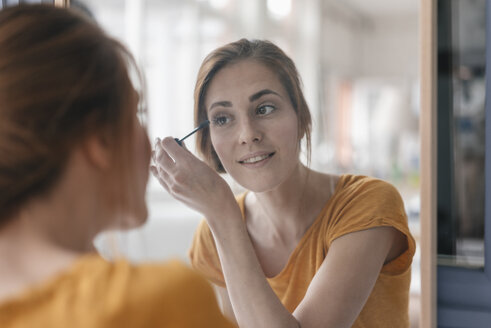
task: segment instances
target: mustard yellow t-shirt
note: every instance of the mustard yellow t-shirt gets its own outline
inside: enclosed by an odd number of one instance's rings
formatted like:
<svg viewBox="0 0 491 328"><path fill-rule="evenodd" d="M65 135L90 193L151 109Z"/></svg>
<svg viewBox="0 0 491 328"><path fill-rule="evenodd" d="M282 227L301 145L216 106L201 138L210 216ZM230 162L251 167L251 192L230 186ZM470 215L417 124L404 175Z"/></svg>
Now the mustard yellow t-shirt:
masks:
<svg viewBox="0 0 491 328"><path fill-rule="evenodd" d="M121 259L113 263L108 262L96 255L87 255L78 260L72 267L65 272L40 285L26 291L17 297L0 304L0 328L42 327L57 328L156 327L182 328L209 327L230 328L234 326L223 317L217 304L213 290L207 281L198 274L178 261L172 261L165 264L155 264L133 265Z"/></svg>
<svg viewBox="0 0 491 328"><path fill-rule="evenodd" d="M381 226L392 226L407 236L408 249L397 258L383 266L375 285L364 307L352 327L358 328L367 327L396 327L400 328L409 327L408 304L411 275L410 268L415 249L415 242L409 231L403 202L397 190L387 182L364 176L342 175L339 179L334 193L292 253L286 265L278 275L267 279L273 290L288 310L292 313L303 298L312 279L321 265L329 250L331 244L335 239L348 233ZM225 287L221 266L212 234L206 222L202 221L196 232L189 254L193 266L215 284ZM245 194L237 198L243 216ZM326 302L336 302L335 298L326 294Z"/></svg>

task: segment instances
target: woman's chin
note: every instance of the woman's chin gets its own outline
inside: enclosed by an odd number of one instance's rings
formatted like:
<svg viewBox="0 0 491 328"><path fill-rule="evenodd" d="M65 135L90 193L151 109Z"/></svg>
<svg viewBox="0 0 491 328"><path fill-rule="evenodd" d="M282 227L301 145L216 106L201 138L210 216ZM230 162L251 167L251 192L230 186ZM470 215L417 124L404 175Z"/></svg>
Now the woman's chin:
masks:
<svg viewBox="0 0 491 328"><path fill-rule="evenodd" d="M139 213L129 214L123 217L115 223L115 229L120 230L129 230L133 229L138 228L145 224L148 218L148 211L146 207L145 208L137 212Z"/></svg>
<svg viewBox="0 0 491 328"><path fill-rule="evenodd" d="M129 221L129 225L128 229L136 228L140 227L146 223L148 218L148 211L146 207L137 215L132 216Z"/></svg>
<svg viewBox="0 0 491 328"><path fill-rule="evenodd" d="M247 190L252 191L250 192L260 193L270 191L276 188L280 183L276 181L270 181L266 179L259 179L255 180L251 180L237 181L238 184Z"/></svg>

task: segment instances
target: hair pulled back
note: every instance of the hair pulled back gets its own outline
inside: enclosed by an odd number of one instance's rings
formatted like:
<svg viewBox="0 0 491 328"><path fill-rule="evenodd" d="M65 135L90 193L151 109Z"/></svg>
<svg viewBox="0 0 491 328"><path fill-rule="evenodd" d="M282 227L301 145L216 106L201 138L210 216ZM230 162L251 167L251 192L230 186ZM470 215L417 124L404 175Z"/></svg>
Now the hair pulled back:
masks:
<svg viewBox="0 0 491 328"><path fill-rule="evenodd" d="M105 34L94 22L74 11L46 5L22 5L5 9L0 12L0 224L32 197L48 192L63 172L72 149L90 135L97 133L104 134L115 149L115 156L120 158L121 167L114 168L120 174L125 170L124 166L129 154L127 137L134 124L135 113L130 110L128 105L134 92L128 73L129 64L134 65L132 57L122 45Z"/></svg>

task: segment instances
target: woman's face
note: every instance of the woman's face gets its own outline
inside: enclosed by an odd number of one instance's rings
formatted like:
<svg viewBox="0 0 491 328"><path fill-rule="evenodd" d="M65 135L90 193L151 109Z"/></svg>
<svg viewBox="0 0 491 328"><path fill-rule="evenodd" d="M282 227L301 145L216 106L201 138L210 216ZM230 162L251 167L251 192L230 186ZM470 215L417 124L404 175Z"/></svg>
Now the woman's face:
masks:
<svg viewBox="0 0 491 328"><path fill-rule="evenodd" d="M145 198L146 190L149 174L149 168L151 153L151 147L146 129L141 124L136 118L135 121L135 125L134 147L133 151L134 165L136 172L134 172L135 180L135 185L129 187L134 190L135 204L134 214L137 221L136 224L139 225L145 222L148 215L148 211Z"/></svg>
<svg viewBox="0 0 491 328"><path fill-rule="evenodd" d="M148 211L145 198L146 190L149 174L149 168L151 152L151 147L146 129L142 125L136 116L138 100L134 100L132 109L135 114L133 118L133 126L132 131L130 155L132 160L130 176L129 185L124 187L127 194L122 197L127 200L126 204L122 204L128 216L122 221L117 222L119 228L133 228L142 225L146 220L148 215ZM135 98L138 98L135 91Z"/></svg>
<svg viewBox="0 0 491 328"><path fill-rule="evenodd" d="M278 186L292 175L299 162L299 143L298 120L288 95L275 73L263 64L253 60L243 60L236 63L230 64L219 71L212 80L206 93L205 104L210 122L210 135L213 146L225 170L240 184L244 187L255 192L261 192L271 190Z"/></svg>

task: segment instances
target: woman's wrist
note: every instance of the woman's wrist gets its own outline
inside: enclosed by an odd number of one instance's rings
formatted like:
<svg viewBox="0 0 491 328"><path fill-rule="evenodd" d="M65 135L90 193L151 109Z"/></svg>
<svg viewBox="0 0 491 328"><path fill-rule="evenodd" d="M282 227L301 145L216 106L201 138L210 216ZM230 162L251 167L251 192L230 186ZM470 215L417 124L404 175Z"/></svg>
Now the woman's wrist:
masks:
<svg viewBox="0 0 491 328"><path fill-rule="evenodd" d="M220 207L215 208L213 212L206 215L205 216L208 224L215 237L225 235L230 233L232 229L238 225L243 225L243 220L242 215L239 207L234 198L233 201L225 201L221 203Z"/></svg>

